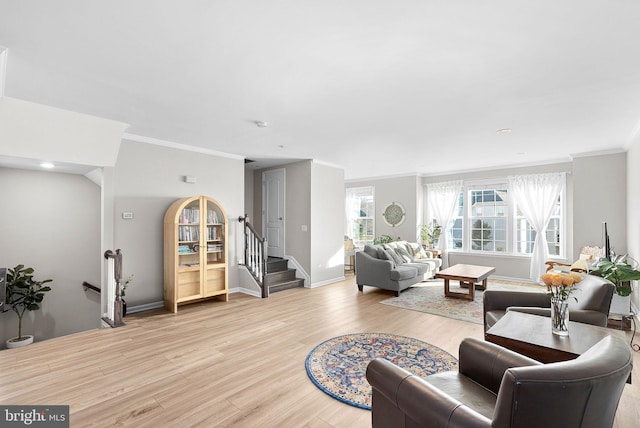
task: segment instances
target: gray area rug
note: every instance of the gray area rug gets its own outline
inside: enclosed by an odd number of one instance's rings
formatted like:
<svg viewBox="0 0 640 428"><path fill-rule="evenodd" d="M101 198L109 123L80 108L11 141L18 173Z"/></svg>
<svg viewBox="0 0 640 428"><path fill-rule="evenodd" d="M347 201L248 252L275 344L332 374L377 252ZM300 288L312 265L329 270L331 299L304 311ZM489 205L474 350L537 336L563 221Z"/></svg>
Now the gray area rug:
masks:
<svg viewBox="0 0 640 428"><path fill-rule="evenodd" d="M483 291L476 289L474 295L474 301L454 298L448 298L444 296L444 281L440 279L434 279L429 281L420 283L402 292L399 297L394 297L381 301L382 304L451 318L483 325L482 315L483 311ZM546 292L546 287L530 283L522 283L510 281L489 279L487 289L493 289L529 292ZM468 292L458 287L457 281L451 281L450 289L454 292Z"/></svg>

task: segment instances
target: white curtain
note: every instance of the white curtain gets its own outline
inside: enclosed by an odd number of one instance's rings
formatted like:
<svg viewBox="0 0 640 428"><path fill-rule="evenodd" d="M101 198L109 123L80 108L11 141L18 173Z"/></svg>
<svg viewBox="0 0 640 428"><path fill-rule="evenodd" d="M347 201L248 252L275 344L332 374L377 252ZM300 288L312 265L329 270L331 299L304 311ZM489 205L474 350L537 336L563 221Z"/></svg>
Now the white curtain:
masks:
<svg viewBox="0 0 640 428"><path fill-rule="evenodd" d="M435 219L442 229L439 240L438 248L442 250L442 268L448 268L448 257L447 250L448 246L446 229L454 215L458 198L463 186L462 180L427 184L427 190L428 212L431 218Z"/></svg>
<svg viewBox="0 0 640 428"><path fill-rule="evenodd" d="M345 207L345 237L352 239L361 239L359 232L356 228L358 225L358 221L362 216L362 210L368 210L372 207L364 208L362 203L368 201L373 197L374 188L371 185L366 187L346 188ZM373 212L369 213L364 214L373 216Z"/></svg>
<svg viewBox="0 0 640 428"><path fill-rule="evenodd" d="M539 281L541 276L544 272L544 263L549 258L548 245L546 237L546 230L557 199L565 185L565 173L551 173L549 174L542 174L515 176L509 176L509 190L522 213L536 233L535 237L530 269L530 280Z"/></svg>
<svg viewBox="0 0 640 428"><path fill-rule="evenodd" d="M345 213L345 217L346 221L345 228L345 236L350 239L354 239L353 225L359 216L360 208L360 199L357 190L348 189L346 190Z"/></svg>

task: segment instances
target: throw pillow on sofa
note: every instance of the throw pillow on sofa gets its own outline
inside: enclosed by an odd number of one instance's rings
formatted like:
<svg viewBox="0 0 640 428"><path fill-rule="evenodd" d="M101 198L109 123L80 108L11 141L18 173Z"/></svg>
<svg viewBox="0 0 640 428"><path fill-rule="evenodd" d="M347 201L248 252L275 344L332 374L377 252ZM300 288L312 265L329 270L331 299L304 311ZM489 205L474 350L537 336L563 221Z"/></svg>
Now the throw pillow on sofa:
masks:
<svg viewBox="0 0 640 428"><path fill-rule="evenodd" d="M393 268L397 268L397 264L394 258L392 257L391 252L381 247L377 247L377 258L381 260L390 260L393 264Z"/></svg>
<svg viewBox="0 0 640 428"><path fill-rule="evenodd" d="M394 261L395 261L396 265L401 265L405 262L401 256L395 251L392 249L390 250L385 250Z"/></svg>
<svg viewBox="0 0 640 428"><path fill-rule="evenodd" d="M421 247L420 251L415 254L414 258L417 259L429 259L431 258L429 254L423 249Z"/></svg>
<svg viewBox="0 0 640 428"><path fill-rule="evenodd" d="M424 249L421 244L417 243L408 243L408 244L412 251L413 258L416 259L427 259L431 258L427 252Z"/></svg>
<svg viewBox="0 0 640 428"><path fill-rule="evenodd" d="M413 258L406 249L399 247L395 249L395 253L400 257L403 259L404 263L409 263L413 261Z"/></svg>

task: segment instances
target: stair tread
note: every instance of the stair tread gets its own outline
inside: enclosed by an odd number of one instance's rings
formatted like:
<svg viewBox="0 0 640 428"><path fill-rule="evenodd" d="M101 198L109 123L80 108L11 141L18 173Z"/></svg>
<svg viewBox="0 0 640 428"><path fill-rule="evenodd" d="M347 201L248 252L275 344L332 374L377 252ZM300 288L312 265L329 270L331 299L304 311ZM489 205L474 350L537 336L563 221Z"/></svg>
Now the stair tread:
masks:
<svg viewBox="0 0 640 428"><path fill-rule="evenodd" d="M266 275L272 275L274 276L278 274L293 272L296 272L296 269L292 269L288 268L289 269L279 271L271 272L267 272Z"/></svg>
<svg viewBox="0 0 640 428"><path fill-rule="evenodd" d="M304 287L304 280L299 278L298 279L287 281L282 282L270 285L269 286L269 292L275 292L282 291L293 288Z"/></svg>

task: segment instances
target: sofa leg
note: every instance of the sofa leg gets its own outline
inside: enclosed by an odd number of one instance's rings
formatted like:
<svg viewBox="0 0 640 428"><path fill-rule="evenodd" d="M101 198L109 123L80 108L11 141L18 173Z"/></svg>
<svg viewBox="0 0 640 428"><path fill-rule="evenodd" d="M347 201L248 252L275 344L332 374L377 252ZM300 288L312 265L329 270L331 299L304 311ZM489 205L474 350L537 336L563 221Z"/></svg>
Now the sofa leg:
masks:
<svg viewBox="0 0 640 428"><path fill-rule="evenodd" d="M399 297L400 295L400 291L396 291L395 294L396 297Z"/></svg>
<svg viewBox="0 0 640 428"><path fill-rule="evenodd" d="M358 288L358 290L362 292L363 290L363 284L357 284Z"/></svg>

